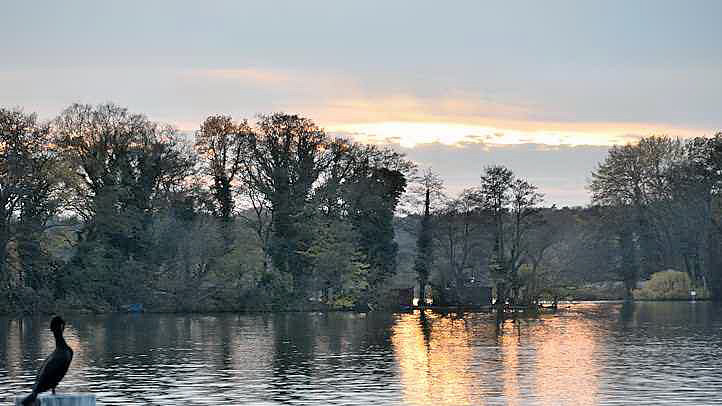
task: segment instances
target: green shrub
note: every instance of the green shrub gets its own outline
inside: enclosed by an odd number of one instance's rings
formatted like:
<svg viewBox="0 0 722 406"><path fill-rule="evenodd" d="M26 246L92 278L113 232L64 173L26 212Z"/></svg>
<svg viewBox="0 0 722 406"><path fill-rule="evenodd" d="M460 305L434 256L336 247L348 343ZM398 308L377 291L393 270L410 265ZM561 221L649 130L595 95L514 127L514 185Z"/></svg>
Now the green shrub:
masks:
<svg viewBox="0 0 722 406"><path fill-rule="evenodd" d="M635 299L646 300L670 300L689 299L692 288L691 281L687 273L683 272L668 270L652 274L650 280L640 289L634 289L633 295Z"/></svg>
<svg viewBox="0 0 722 406"><path fill-rule="evenodd" d="M609 281L591 284L575 287L572 286L553 289L548 289L543 293L542 297L547 300L551 300L556 292L560 299L564 300L585 301L612 300L620 300L624 298L625 294L625 290L622 283L614 282Z"/></svg>

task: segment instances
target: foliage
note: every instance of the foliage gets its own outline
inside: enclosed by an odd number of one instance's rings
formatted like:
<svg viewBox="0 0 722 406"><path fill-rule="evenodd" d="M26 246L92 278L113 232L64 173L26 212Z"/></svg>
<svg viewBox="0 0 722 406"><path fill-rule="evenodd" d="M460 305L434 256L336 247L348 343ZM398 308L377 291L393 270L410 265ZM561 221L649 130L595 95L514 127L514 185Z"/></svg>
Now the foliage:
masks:
<svg viewBox="0 0 722 406"><path fill-rule="evenodd" d="M321 292L321 301L335 308L350 308L361 299L363 293L368 287L368 279L369 264L362 262L365 258L359 246L359 236L350 224L331 219L317 225L314 233L316 237L310 247L303 254L309 258L314 269L316 290Z"/></svg>
<svg viewBox="0 0 722 406"><path fill-rule="evenodd" d="M654 273L641 289L635 289L633 292L635 299L650 300L689 299L692 288L692 284L688 273L670 270Z"/></svg>
<svg viewBox="0 0 722 406"><path fill-rule="evenodd" d="M191 146L176 130L112 104L94 106L73 104L48 124L39 124L33 114L0 109L0 215L0 285L2 310L53 310L48 302L85 311L120 310L130 303L143 303L155 309L172 310L282 308L302 305L322 292L324 305L346 307L376 301L383 285L396 272L397 246L394 240L394 214L414 165L394 151L332 138L308 118L280 113L260 116L253 124L226 116L210 116L202 123Z"/></svg>
<svg viewBox="0 0 722 406"><path fill-rule="evenodd" d="M612 282L588 283L577 286L564 286L554 289L550 289L542 293L546 300L553 300L554 297L565 300L582 301L617 300L621 300L627 298L627 291L623 283L611 281Z"/></svg>
<svg viewBox="0 0 722 406"><path fill-rule="evenodd" d="M244 143L251 134L251 129L246 121L237 124L228 116L210 116L202 123L200 128L196 133L196 142L195 146L198 153L202 158L201 163L205 172L212 180L211 190L217 207L215 211L217 215L226 221L230 220L234 206L234 183L239 175L244 163Z"/></svg>
<svg viewBox="0 0 722 406"><path fill-rule="evenodd" d="M0 307L13 305L8 299L19 295L9 295L12 290L28 285L31 291L43 288L47 278L46 270L52 268L54 263L42 245L42 237L48 222L60 209L64 198L63 187L64 175L63 166L54 149L48 125L39 123L34 114L26 114L19 110L0 109L0 298Z"/></svg>
<svg viewBox="0 0 722 406"><path fill-rule="evenodd" d="M359 236L359 249L369 267L368 280L369 289L366 293L364 300L374 302L371 296L372 290L377 290L396 272L398 248L394 238L394 216L396 208L407 184L404 174L400 169L390 169L404 164L398 155L387 155L374 165L384 165L370 167L365 164L359 166L340 187L338 196L343 203L340 211L334 215L338 218L345 219L351 223ZM364 152L376 154L375 150L367 150Z"/></svg>
<svg viewBox="0 0 722 406"><path fill-rule="evenodd" d="M444 194L441 179L429 170L417 173L415 164L391 149L334 138L306 117L280 113L258 116L257 121L233 120L231 116L213 115L202 122L191 143L175 129L111 104L95 106L74 104L48 124L23 111L0 109L0 311L37 312L68 308L84 311L116 311L132 303L144 303L148 309L173 311L314 308L374 308L393 304L394 288L408 288L418 282L422 295L428 284L447 303L464 303L464 292L495 284L500 305L507 301L532 305L542 298L615 298L630 293L639 281L663 269L682 269L691 286L706 286L698 296L722 297L722 135L683 141L662 137L645 137L639 143L613 147L593 175L590 188L594 205L583 208L542 208L543 198L535 186L501 165L484 168L479 183L452 199ZM634 293L639 297L664 297L670 289L653 285Z"/></svg>
<svg viewBox="0 0 722 406"><path fill-rule="evenodd" d="M463 303L462 290L473 280L480 280L484 277L478 272L474 272L474 264L483 261L482 253L488 251L487 243L483 238L479 238L480 231L484 225L484 221L477 206L475 189L468 189L461 192L458 197L447 201L445 206L437 213L436 245L445 258L440 261L445 272L439 273L434 279L435 291L444 292L448 287L453 293L453 298L447 298L446 302Z"/></svg>
<svg viewBox="0 0 722 406"><path fill-rule="evenodd" d="M607 158L594 173L590 187L594 202L607 207L623 216L607 216L609 227L616 234L618 263L626 264L617 268L630 290L639 278L645 278L662 269L683 269L695 284L708 284L714 298L722 298L722 257L720 253L720 197L722 154L722 133L713 137L705 138L700 137L684 142L666 137L648 137L635 144L611 148Z"/></svg>
<svg viewBox="0 0 722 406"><path fill-rule="evenodd" d="M506 299L510 297L513 301L517 301L520 295L521 283L519 276L519 269L527 260L526 256L530 231L539 224L540 205L543 199L535 186L522 179L517 178L510 169L500 166L490 166L485 169L481 176L481 182L478 193L478 200L481 207L488 214L493 225L491 233L494 243L493 248L489 261L490 272L496 283L497 299L497 311L501 314Z"/></svg>
<svg viewBox="0 0 722 406"><path fill-rule="evenodd" d="M426 296L426 287L428 283L434 256L432 241L433 237L432 222L432 206L436 207L443 203L443 184L440 178L429 169L416 179L417 184L412 187L410 195L412 198L421 209L421 220L418 232L416 251L416 258L414 264L414 268L417 274L419 285L419 297L424 299L420 302L423 306Z"/></svg>

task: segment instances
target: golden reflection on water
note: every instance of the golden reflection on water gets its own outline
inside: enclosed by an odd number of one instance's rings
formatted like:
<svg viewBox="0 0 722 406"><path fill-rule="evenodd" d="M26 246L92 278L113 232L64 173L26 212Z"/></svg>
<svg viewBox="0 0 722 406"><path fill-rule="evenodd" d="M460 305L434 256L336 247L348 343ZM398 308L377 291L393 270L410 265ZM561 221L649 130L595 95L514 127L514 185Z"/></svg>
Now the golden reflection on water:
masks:
<svg viewBox="0 0 722 406"><path fill-rule="evenodd" d="M408 405L461 405L486 403L514 405L530 404L561 405L591 405L597 403L599 368L596 360L598 331L594 331L592 321L572 316L551 316L538 320L507 321L496 331L493 319L482 319L473 315L468 324L465 320L428 312L424 315L416 313L401 315L393 328L392 343L399 367L404 399Z"/></svg>
<svg viewBox="0 0 722 406"><path fill-rule="evenodd" d="M591 405L596 403L599 381L599 367L596 360L598 335L594 330L591 320L574 317L564 318L550 318L548 323L542 328L537 329L533 345L536 347L536 371L535 390L543 404L554 405L564 404L573 405Z"/></svg>
<svg viewBox="0 0 722 406"><path fill-rule="evenodd" d="M461 405L470 404L470 391L476 377L468 368L471 362L472 352L470 344L471 336L465 328L463 320L456 320L428 312L422 316L418 311L413 314L403 314L393 328L392 340L395 354L400 366L404 398L409 405Z"/></svg>
<svg viewBox="0 0 722 406"><path fill-rule="evenodd" d="M509 331L501 330L499 340L499 346L502 356L502 379L504 390L504 396L508 405L518 405L520 396L519 383L519 347L520 335L516 332L521 330L511 329L515 326L510 323L506 323L501 329L508 327Z"/></svg>

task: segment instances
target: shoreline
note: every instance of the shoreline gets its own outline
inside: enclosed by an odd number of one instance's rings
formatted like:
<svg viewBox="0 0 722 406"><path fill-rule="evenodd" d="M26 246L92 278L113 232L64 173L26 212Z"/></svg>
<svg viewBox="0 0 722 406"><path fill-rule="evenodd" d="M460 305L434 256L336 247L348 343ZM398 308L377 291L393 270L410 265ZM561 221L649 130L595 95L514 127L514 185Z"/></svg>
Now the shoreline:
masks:
<svg viewBox="0 0 722 406"><path fill-rule="evenodd" d="M153 310L146 310L138 312L120 311L97 312L66 309L60 309L56 311L32 313L0 313L0 317L18 318L48 316L55 314L90 316L128 315L140 315L144 314L163 315L183 314L188 315L203 315L250 314L315 313L329 314L334 313L353 313L358 314L379 313L407 313L422 310L441 313L461 312L472 313L484 313L491 314L495 310L492 304L487 306L427 306L423 307L413 306L406 308L391 308L371 309L364 311L356 309L278 309L270 310L266 309L222 310L181 310L175 311ZM546 306L539 308L537 313L549 313L555 310L561 310L576 305L595 304L654 303L677 303L681 302L694 303L715 303L710 299L697 299L693 300L687 299L642 299L627 301L620 299L604 299L600 300L573 300L559 301L557 309ZM508 309L505 313L534 313L533 309L520 306L513 309Z"/></svg>

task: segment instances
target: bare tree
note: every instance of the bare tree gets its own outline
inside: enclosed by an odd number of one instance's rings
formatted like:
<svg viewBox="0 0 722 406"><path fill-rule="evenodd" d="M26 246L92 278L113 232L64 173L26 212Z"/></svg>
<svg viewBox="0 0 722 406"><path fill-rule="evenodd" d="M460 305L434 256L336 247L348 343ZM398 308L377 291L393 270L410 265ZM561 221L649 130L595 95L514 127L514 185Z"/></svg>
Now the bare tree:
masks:
<svg viewBox="0 0 722 406"><path fill-rule="evenodd" d="M449 200L444 208L438 212L437 243L446 258L447 266L451 274L451 281L456 303L463 303L463 289L470 277L471 271L477 259L475 254L479 252L482 242L479 236L479 229L483 222L477 202L478 189L466 189L456 198Z"/></svg>

